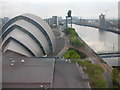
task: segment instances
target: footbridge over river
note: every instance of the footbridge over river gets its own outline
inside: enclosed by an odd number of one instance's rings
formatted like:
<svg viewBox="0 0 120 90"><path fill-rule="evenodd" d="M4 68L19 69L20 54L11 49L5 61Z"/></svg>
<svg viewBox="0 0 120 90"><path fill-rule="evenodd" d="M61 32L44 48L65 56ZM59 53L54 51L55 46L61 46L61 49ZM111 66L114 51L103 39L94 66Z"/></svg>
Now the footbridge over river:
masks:
<svg viewBox="0 0 120 90"><path fill-rule="evenodd" d="M111 58L116 57L120 57L120 52L109 52L111 53L105 52L107 53L104 52L102 53L96 53L102 58Z"/></svg>

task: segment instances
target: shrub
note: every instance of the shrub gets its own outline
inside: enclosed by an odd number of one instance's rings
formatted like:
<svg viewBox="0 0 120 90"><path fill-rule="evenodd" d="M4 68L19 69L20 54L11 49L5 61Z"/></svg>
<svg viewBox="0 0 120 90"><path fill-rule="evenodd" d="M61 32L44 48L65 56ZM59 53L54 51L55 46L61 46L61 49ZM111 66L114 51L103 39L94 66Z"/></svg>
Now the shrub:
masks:
<svg viewBox="0 0 120 90"><path fill-rule="evenodd" d="M69 38L71 44L74 46L79 47L84 47L84 43L81 43L78 38L79 37L73 36L71 38L70 36L70 40Z"/></svg>
<svg viewBox="0 0 120 90"><path fill-rule="evenodd" d="M105 88L106 86L106 82L102 74L103 74L104 70L100 65L91 63L83 60L72 60L72 62L76 62L81 66L87 69L83 69L85 73L87 73L89 78L90 84L92 88Z"/></svg>
<svg viewBox="0 0 120 90"><path fill-rule="evenodd" d="M119 76L119 72L115 67L112 71L112 77L113 81L117 81L116 80Z"/></svg>
<svg viewBox="0 0 120 90"><path fill-rule="evenodd" d="M71 48L69 49L63 54L64 58L69 59L81 59L79 58L83 59L81 58L86 58L86 55L82 53L75 49Z"/></svg>
<svg viewBox="0 0 120 90"><path fill-rule="evenodd" d="M69 39L71 44L74 46L79 47L84 47L85 44L79 41L81 40L78 39L78 35L75 30L76 29L70 28L66 28L64 31L65 34L69 35Z"/></svg>
<svg viewBox="0 0 120 90"><path fill-rule="evenodd" d="M91 87L92 86L95 88L105 88L106 86L106 82L103 77L102 78L99 74L95 74L94 77L90 78L91 83Z"/></svg>
<svg viewBox="0 0 120 90"><path fill-rule="evenodd" d="M64 58L69 59L80 59L80 55L73 49L67 51L63 54Z"/></svg>
<svg viewBox="0 0 120 90"><path fill-rule="evenodd" d="M75 30L76 29L71 28L67 28L64 30L65 34L69 34L71 36L77 36L78 38L78 35Z"/></svg>

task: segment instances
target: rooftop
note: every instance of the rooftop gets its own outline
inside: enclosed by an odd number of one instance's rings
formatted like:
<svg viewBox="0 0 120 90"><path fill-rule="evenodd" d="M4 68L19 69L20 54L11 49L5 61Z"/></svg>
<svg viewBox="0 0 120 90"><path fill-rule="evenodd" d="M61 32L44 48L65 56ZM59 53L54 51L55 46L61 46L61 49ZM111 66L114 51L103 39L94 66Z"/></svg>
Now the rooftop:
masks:
<svg viewBox="0 0 120 90"><path fill-rule="evenodd" d="M46 88L89 88L89 84L88 81L84 80L85 76L81 68L79 68L77 64L69 61L69 60L58 58L60 57L53 58L55 57L44 57L38 58L28 57L30 58L26 57L22 57L22 56L18 58L16 57L4 57L3 60L3 88L40 88L41 86L41 85Z"/></svg>
<svg viewBox="0 0 120 90"><path fill-rule="evenodd" d="M5 58L2 63L3 63L3 87L9 87L10 83L15 84L17 83L21 85L22 83L27 84L37 84L37 86L39 89L41 84L45 84L49 86L50 88L52 81L54 68L54 64L55 60L54 58L32 58L23 57L19 58ZM10 87L17 87L14 85L12 86ZM21 60L23 61L25 62L21 62ZM23 85L22 87L24 87Z"/></svg>

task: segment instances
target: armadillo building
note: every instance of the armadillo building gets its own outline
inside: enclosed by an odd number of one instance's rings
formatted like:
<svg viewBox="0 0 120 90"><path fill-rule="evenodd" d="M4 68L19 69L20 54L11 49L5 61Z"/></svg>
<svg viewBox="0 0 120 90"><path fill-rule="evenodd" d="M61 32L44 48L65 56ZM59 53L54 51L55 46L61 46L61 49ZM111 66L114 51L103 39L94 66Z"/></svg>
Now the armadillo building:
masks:
<svg viewBox="0 0 120 90"><path fill-rule="evenodd" d="M55 42L55 37L52 30L51 29L48 24L39 17L32 14L24 14L15 17L8 21L2 28L2 33L1 38L2 36L2 42L1 46L2 48L2 52L4 53L8 51L11 51L19 54L22 55L30 57L38 57L42 56L50 54L48 53L53 53L55 50L55 46L56 40Z"/></svg>

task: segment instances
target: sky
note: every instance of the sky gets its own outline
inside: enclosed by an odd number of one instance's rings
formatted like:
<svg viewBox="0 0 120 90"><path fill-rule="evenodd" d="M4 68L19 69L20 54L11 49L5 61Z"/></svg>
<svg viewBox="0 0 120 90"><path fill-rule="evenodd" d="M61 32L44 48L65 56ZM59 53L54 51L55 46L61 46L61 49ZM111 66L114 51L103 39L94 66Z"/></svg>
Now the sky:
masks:
<svg viewBox="0 0 120 90"><path fill-rule="evenodd" d="M62 16L64 19L67 14L68 9L69 10L72 10L72 16L76 16L87 19L98 19L99 15L102 13L106 15L106 18L115 19L117 19L118 15L118 1L120 0L1 0L0 3L0 13L1 11L0 17L7 17L11 18L21 14L28 13L34 14L41 17L42 18L49 18L53 16Z"/></svg>

